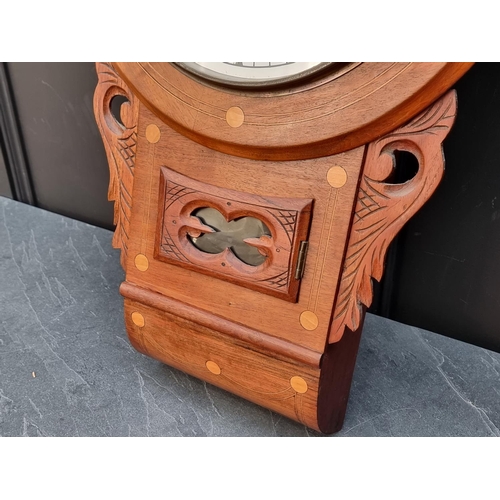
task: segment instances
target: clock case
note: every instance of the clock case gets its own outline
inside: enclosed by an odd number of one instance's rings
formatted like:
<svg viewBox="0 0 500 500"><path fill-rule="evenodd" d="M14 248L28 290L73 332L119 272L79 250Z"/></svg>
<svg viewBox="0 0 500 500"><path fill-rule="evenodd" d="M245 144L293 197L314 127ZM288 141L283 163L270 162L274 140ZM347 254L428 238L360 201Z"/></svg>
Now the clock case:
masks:
<svg viewBox="0 0 500 500"><path fill-rule="evenodd" d="M445 170L442 143L454 121L457 95L448 89L467 71L471 63L355 63L336 65L290 87L236 89L213 85L166 63L97 63L98 82L93 105L110 167L109 199L115 201L115 232L112 245L120 249L126 279L119 289L125 300L125 323L131 343L138 351L327 434L342 428L366 308L372 301L372 278L381 280L386 249L398 231L434 192ZM241 261L229 247L217 254L202 252L192 240L217 230L195 215L199 208L215 208L227 222L253 217L265 223L271 234L242 240L266 257L263 263L253 267ZM402 184L392 183L397 151L411 152L420 164L416 176ZM113 112L113 100L121 97L120 117Z"/></svg>

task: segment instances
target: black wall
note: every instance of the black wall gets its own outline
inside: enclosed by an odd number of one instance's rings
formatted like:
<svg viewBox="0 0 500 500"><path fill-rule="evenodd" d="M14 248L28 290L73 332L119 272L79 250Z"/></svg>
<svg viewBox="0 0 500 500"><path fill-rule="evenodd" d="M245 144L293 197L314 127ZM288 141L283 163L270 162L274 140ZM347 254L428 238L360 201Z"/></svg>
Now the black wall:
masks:
<svg viewBox="0 0 500 500"><path fill-rule="evenodd" d="M409 222L398 238L396 271L390 276L393 286L389 316L394 319L500 351L500 63L481 63L474 66L455 86L458 93L458 115L454 126L444 144L446 171L443 181L430 201Z"/></svg>
<svg viewBox="0 0 500 500"><path fill-rule="evenodd" d="M474 66L455 86L458 92L458 116L454 127L445 142L446 172L444 180L434 196L408 224L391 247L386 274L377 291L372 311L397 320L500 351L500 200L500 68L500 64L481 63ZM33 203L43 208L111 229L113 208L107 200L108 169L104 150L93 115L92 100L97 79L93 63L6 63L0 72L0 120L0 142L4 153L0 158L0 193L29 203L29 197L22 193L31 187ZM26 165L29 186L22 189L16 185L16 170L23 157ZM17 155L6 154L6 142L16 142L16 126L18 134ZM15 120L6 124L6 99L10 99Z"/></svg>
<svg viewBox="0 0 500 500"><path fill-rule="evenodd" d="M109 176L105 152L93 115L93 95L97 80L94 63L6 63L6 71L15 108L31 179L36 206L93 224L111 228L113 219L113 205L107 201L107 187Z"/></svg>

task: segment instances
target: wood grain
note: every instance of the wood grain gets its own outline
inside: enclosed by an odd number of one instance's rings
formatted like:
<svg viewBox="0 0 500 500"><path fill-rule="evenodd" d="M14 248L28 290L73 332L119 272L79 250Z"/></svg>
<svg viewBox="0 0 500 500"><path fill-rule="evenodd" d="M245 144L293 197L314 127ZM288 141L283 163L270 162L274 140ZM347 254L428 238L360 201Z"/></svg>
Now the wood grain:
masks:
<svg viewBox="0 0 500 500"><path fill-rule="evenodd" d="M166 63L118 63L117 68L120 74L134 89L138 98L164 122L187 137L204 145L229 154L262 160L293 160L325 156L356 148L394 130L422 111L443 94L471 67L471 63L388 63L360 63L339 78L328 74L319 82L315 81L302 84L297 88L275 91L240 92L208 85L190 77L173 65ZM237 129L229 125L226 119L228 109L239 107L244 115L244 121Z"/></svg>
<svg viewBox="0 0 500 500"><path fill-rule="evenodd" d="M321 353L309 349L252 329L244 325L228 321L219 315L196 308L177 300L171 299L163 295L144 288L139 287L129 282L124 282L120 287L120 292L124 297L147 306L173 314L190 322L225 334L235 343L245 342L253 346L252 349L275 359L287 360L291 362L296 362L316 368L320 366Z"/></svg>
<svg viewBox="0 0 500 500"><path fill-rule="evenodd" d="M286 416L318 430L316 406L318 391L319 369L277 357L264 355L255 349L254 344L242 341L235 342L230 336L225 335L218 329L212 329L198 324L175 314L125 299L125 318L128 336L133 346L141 352L192 375ZM146 322L144 327L136 327L131 318L132 311L140 311ZM299 377L306 383L296 384L297 379L292 383L293 377ZM219 369L210 370L215 364Z"/></svg>
<svg viewBox="0 0 500 500"><path fill-rule="evenodd" d="M336 291L338 286L357 189L364 147L332 157L288 162L263 162L231 156L202 146L181 135L163 123L146 108L141 105L139 124L133 212L127 281L208 312L215 312L220 316L258 331L322 353L326 342ZM281 198L314 199L313 215L308 236L309 246L304 272L296 302L290 302L211 275L159 259L157 237L163 213L160 195L162 171L164 167L204 184L244 193L262 199ZM328 181L328 173L331 167L336 165L344 167L348 181L340 188L333 188ZM306 333L300 322L300 314L306 310L314 312L318 319L317 329ZM161 139L153 145L146 140L146 128L153 123L161 129ZM137 254L146 255L149 265L147 271L140 271L135 267L134 260ZM240 215L250 215L248 210Z"/></svg>

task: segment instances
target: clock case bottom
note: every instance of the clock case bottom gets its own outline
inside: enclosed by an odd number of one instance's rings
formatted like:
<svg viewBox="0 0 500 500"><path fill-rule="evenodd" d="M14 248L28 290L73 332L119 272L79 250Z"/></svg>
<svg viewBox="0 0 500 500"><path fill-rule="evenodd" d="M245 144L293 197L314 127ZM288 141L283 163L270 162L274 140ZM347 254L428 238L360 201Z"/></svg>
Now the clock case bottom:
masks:
<svg viewBox="0 0 500 500"><path fill-rule="evenodd" d="M119 290L125 299L125 320L128 337L135 350L187 373L326 434L338 432L343 425L362 328L362 322L356 332L349 332L338 342L328 345L323 355L311 352L307 358L296 351L288 354L277 346L276 350L245 340L241 334L237 337L224 333L227 327L224 319L136 285L124 281ZM137 312L146 320L138 325L133 318Z"/></svg>

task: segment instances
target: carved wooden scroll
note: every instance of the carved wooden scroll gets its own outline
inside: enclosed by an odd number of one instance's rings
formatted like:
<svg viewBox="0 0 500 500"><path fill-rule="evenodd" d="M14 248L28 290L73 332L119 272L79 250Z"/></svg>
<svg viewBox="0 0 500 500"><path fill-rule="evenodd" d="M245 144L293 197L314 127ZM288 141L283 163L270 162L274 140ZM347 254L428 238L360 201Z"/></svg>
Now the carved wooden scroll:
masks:
<svg viewBox="0 0 500 500"><path fill-rule="evenodd" d="M373 295L371 277L378 281L382 278L385 255L389 244L405 223L415 214L434 192L444 174L444 158L441 144L448 133L454 121L456 113L456 91L450 91L433 105L415 118L410 123L372 143L368 146L363 175L360 185L357 203L334 315L329 338L330 344L340 340L346 327L353 331L358 328L363 312L363 305L370 307ZM394 151L407 151L415 155L420 167L414 178L402 184L393 184L385 182L395 167Z"/></svg>
<svg viewBox="0 0 500 500"><path fill-rule="evenodd" d="M129 224L131 212L137 135L138 107L138 101L126 84L118 75L109 63L95 63L99 81L94 96L94 111L106 152L110 171L110 180L108 192L108 199L115 202L114 207L114 221L116 228L112 242L113 247L122 249L121 264L125 269L129 234ZM127 101L122 104L120 110L120 121L112 114L111 103L116 96L123 96Z"/></svg>
<svg viewBox="0 0 500 500"><path fill-rule="evenodd" d="M159 205L162 215L159 219L155 249L155 258L165 262L197 271L290 301L296 301L300 282L295 276L300 244L307 239L312 205L312 199L265 197L218 187L197 181L172 170L162 166L160 178L160 196ZM214 229L202 223L200 219L192 215L196 210L205 207L216 209L228 223L243 217L253 217L263 222L271 232L270 236L265 235L258 238L249 237L242 240L247 244L258 249L266 258L262 264L255 266L246 264L241 260L228 248L216 255L203 252L194 246L189 238L197 238L206 233L212 233Z"/></svg>

